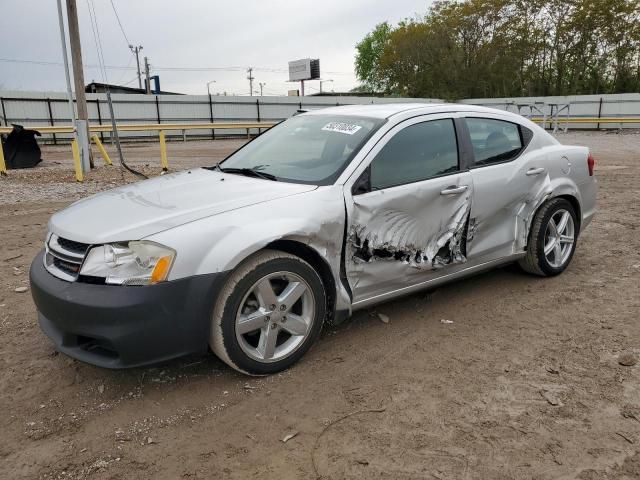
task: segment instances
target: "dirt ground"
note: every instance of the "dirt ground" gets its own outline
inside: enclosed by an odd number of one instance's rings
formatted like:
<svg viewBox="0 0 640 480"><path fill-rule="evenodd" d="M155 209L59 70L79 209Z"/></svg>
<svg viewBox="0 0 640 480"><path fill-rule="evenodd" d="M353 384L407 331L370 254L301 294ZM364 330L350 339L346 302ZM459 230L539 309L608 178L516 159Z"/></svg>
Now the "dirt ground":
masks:
<svg viewBox="0 0 640 480"><path fill-rule="evenodd" d="M28 286L28 265L42 245L49 215L78 198L123 182L118 167L97 167L83 184L74 183L68 147L45 147L42 167L0 178L0 479L195 479L296 478L439 479L640 479L640 365L620 366L621 353L640 354L640 134L591 133L559 134L560 141L590 146L598 161L599 214L580 240L571 267L562 276L541 280L508 267L382 305L375 310L390 317L386 324L371 312L361 312L341 326L325 328L321 339L299 364L285 373L265 378L248 378L232 371L212 355L182 359L152 368L111 371L89 366L56 353L38 326L30 292L18 293L15 288ZM243 141L169 143L169 162L173 169L215 163ZM160 172L157 144L127 145L124 152L132 165L154 175Z"/></svg>

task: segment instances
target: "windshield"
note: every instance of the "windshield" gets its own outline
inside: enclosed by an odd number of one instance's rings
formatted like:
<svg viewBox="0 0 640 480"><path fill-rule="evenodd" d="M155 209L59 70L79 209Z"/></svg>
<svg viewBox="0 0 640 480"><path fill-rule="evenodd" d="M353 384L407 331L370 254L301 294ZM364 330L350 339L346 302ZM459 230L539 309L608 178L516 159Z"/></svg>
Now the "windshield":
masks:
<svg viewBox="0 0 640 480"><path fill-rule="evenodd" d="M223 170L243 169L244 173L250 170L278 180L307 184L324 185L332 184L339 176L362 146L386 120L353 116L319 115L299 115L291 118L275 126L241 148L220 164Z"/></svg>

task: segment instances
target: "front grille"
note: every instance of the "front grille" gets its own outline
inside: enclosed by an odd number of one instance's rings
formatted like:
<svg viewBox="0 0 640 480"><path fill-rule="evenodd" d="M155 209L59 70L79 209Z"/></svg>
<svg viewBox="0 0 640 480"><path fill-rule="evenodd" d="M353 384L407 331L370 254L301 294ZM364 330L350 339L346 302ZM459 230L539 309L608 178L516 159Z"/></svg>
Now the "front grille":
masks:
<svg viewBox="0 0 640 480"><path fill-rule="evenodd" d="M54 257L53 260L53 265L57 268L70 275L78 275L80 267L80 265L75 263L64 261Z"/></svg>
<svg viewBox="0 0 640 480"><path fill-rule="evenodd" d="M70 281L75 281L78 277L82 265L85 257L91 245L59 237L55 234L51 234L46 245L46 252L44 258L44 264L46 269L53 275L63 280Z"/></svg>
<svg viewBox="0 0 640 480"><path fill-rule="evenodd" d="M88 250L90 246L89 244L82 243L60 237L57 237L58 244L66 250L72 252L83 255L84 256Z"/></svg>

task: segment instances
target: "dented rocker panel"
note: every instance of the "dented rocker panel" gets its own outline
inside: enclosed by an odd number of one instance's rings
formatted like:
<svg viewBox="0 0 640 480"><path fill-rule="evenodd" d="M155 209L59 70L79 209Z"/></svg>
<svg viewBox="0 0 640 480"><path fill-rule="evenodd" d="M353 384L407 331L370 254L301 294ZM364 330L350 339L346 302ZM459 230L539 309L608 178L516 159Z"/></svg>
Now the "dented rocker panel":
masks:
<svg viewBox="0 0 640 480"><path fill-rule="evenodd" d="M411 284L389 291L362 299L353 303L353 309L354 311L363 309L379 303L415 293L427 289L432 288L460 279L502 266L514 262L523 257L525 253L521 253L498 259L483 261L485 262L471 262L468 264L460 264L452 266L446 273L437 275L420 282Z"/></svg>

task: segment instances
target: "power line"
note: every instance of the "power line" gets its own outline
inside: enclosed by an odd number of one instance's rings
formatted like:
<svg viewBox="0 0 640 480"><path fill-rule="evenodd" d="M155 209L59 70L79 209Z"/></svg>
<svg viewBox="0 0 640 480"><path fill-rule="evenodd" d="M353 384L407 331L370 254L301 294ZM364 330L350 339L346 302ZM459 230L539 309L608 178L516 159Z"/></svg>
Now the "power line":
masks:
<svg viewBox="0 0 640 480"><path fill-rule="evenodd" d="M103 51L97 21L93 0L86 0L89 11L90 21L94 37L94 41L98 55L98 59L101 73L103 78L103 81L106 85L108 82L104 60Z"/></svg>
<svg viewBox="0 0 640 480"><path fill-rule="evenodd" d="M35 64L40 65L65 66L62 62L37 61L33 60L26 60L10 59L0 58L0 62L15 63Z"/></svg>
<svg viewBox="0 0 640 480"><path fill-rule="evenodd" d="M121 167L134 174L143 178L148 178L147 176L136 170L128 166L125 161L122 151L117 128L114 113L111 97L104 60L104 53L101 41L97 17L93 0L87 0L92 28L100 65L105 85L107 99L112 125L113 133L120 161Z"/></svg>
<svg viewBox="0 0 640 480"><path fill-rule="evenodd" d="M154 66L154 70L161 71L178 71L197 72L218 71L241 72L246 71L248 67L242 66L205 67L204 67ZM60 66L64 65L60 62L55 62L31 60L0 58L0 62L34 64L41 65ZM282 69L271 67L252 67L254 71L270 73L288 73L288 69ZM110 65L104 65L105 69L116 70L124 70L135 69L132 67ZM325 74L340 75L353 75L353 72L339 71L326 71ZM85 67L96 68L101 68L96 65L85 64Z"/></svg>
<svg viewBox="0 0 640 480"><path fill-rule="evenodd" d="M111 5L117 20L118 24L126 42L127 46L131 45L126 34L115 6L113 0L110 0Z"/></svg>
<svg viewBox="0 0 640 480"><path fill-rule="evenodd" d="M142 84L140 68L139 57L139 52L144 47L140 46L134 46L129 40L127 36L121 21L113 0L110 0L111 5L121 31L125 40L126 44L131 51L135 56L136 60L138 84L139 88L142 88ZM131 60L130 61L127 67L129 67ZM122 79L124 75L120 77Z"/></svg>
<svg viewBox="0 0 640 480"><path fill-rule="evenodd" d="M120 86L125 86L129 85L138 79L137 74L134 78L124 83L119 82Z"/></svg>
<svg viewBox="0 0 640 480"><path fill-rule="evenodd" d="M130 57L127 65L126 68L129 69L134 59L135 55L132 53ZM118 81L114 83L120 83L122 80L127 74L127 72L125 71L123 71L118 80Z"/></svg>
<svg viewBox="0 0 640 480"><path fill-rule="evenodd" d="M154 67L155 69L159 69L167 71L246 71L246 67L239 67L232 66L230 67L188 68L182 67L159 67L161 68ZM24 64L30 64L46 66L63 66L62 62L17 59L4 58L0 58L0 62ZM104 68L111 70L136 70L135 67L128 66L108 65L104 65ZM87 68L102 68L102 65L90 64L83 64Z"/></svg>
<svg viewBox="0 0 640 480"><path fill-rule="evenodd" d="M12 59L0 58L0 62L11 63L15 63L30 64L46 66L64 66L63 62L38 61L32 60L26 60ZM114 66L104 65L104 68L112 70L135 70L135 67ZM84 64L84 68L102 68L102 65L90 64Z"/></svg>

